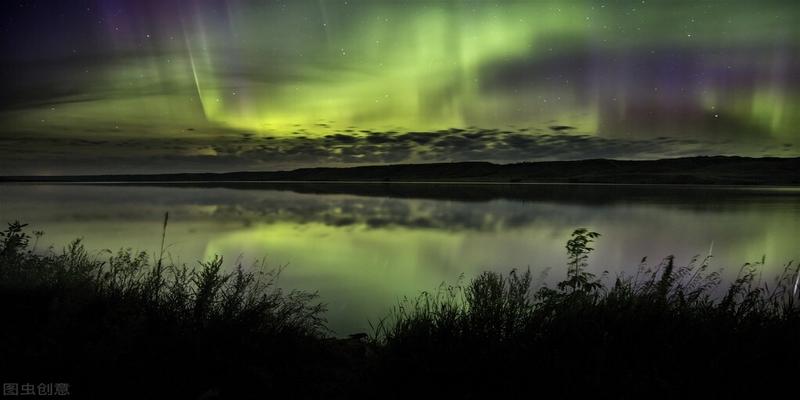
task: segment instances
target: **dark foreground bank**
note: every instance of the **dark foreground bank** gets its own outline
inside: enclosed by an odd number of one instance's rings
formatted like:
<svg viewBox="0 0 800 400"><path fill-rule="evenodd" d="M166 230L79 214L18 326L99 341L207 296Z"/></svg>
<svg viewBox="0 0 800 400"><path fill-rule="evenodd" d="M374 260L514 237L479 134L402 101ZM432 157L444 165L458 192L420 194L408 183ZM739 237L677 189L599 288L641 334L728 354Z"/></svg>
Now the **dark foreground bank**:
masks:
<svg viewBox="0 0 800 400"><path fill-rule="evenodd" d="M705 259L680 267L668 259L654 267L643 266L637 275L617 278L596 277L585 270L596 234L579 228L567 241L567 278L554 287L535 287L528 272L485 273L462 285L446 286L399 303L369 334L336 340L325 327L324 308L313 293L283 291L276 286L277 273L253 273L240 268L225 273L220 258L201 263L198 269L175 265L129 251L91 255L76 241L60 252L36 250L37 234L30 235L16 222L0 235L0 314L5 322L0 330L0 374L5 390L40 390L40 384L64 384L73 398L158 398L181 399L242 398L505 398L583 395L604 398L709 398L763 396L784 391L795 392L800 365L800 308L797 303L798 268L790 263L776 282L760 282L757 265L744 265L736 281L724 287Z"/></svg>
<svg viewBox="0 0 800 400"><path fill-rule="evenodd" d="M598 159L567 161L529 162L509 164L496 164L488 162L467 162L365 166L346 168L306 168L287 171L265 171L217 173L185 173L142 175L25 176L0 176L0 182L243 182L274 181L305 182L472 182L495 183L593 183L638 184L769 185L800 185L800 158L714 156L716 157L693 157L653 160L620 160Z"/></svg>

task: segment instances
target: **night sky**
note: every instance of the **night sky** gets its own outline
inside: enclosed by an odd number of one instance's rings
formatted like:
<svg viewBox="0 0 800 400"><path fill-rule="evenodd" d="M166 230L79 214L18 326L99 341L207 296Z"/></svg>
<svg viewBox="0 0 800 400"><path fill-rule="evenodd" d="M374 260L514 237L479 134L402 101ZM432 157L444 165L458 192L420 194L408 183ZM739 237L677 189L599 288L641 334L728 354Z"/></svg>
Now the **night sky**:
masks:
<svg viewBox="0 0 800 400"><path fill-rule="evenodd" d="M799 156L800 144L800 1L504 1L223 1L180 0L8 1L0 4L0 174L129 173L289 169L297 167L477 160L501 162L594 158L643 159L698 155Z"/></svg>

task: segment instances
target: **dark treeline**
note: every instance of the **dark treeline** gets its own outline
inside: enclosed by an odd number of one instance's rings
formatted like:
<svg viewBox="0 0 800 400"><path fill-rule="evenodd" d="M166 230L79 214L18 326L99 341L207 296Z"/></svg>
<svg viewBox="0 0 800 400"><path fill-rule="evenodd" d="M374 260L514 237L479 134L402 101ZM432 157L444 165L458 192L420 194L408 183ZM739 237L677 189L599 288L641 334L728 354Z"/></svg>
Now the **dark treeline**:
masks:
<svg viewBox="0 0 800 400"><path fill-rule="evenodd" d="M324 309L313 292L283 291L276 286L277 272L251 272L240 267L225 271L221 258L203 262L195 268L165 263L163 258L127 250L92 256L77 240L61 251L35 249L40 233L28 234L24 225L13 223L0 236L0 312L6 322L0 330L0 375L5 382L69 382L74 398L400 398L421 397L462 398L509 398L547 396L617 398L718 398L758 396L793 390L800 367L800 309L797 302L798 268L789 263L775 281L761 282L758 264L744 264L736 280L725 285L705 258L680 267L669 258L651 267L643 260L640 270L631 276L597 277L587 271L588 258L598 234L580 228L566 242L566 279L553 287L535 285L529 272L513 271L507 275L488 272L470 280L403 300L374 325L373 333L335 339L325 327Z"/></svg>
<svg viewBox="0 0 800 400"><path fill-rule="evenodd" d="M219 173L186 173L143 175L30 176L10 176L0 177L0 182L160 182L187 181L335 181L416 182L482 182L529 183L533 182L659 184L718 184L741 185L800 185L800 158L779 158L773 157L757 158L717 156L713 157L695 157L641 161L600 159L571 161L529 162L510 164L495 164L487 162L468 162L366 166L346 168L307 168L288 171L239 172Z"/></svg>

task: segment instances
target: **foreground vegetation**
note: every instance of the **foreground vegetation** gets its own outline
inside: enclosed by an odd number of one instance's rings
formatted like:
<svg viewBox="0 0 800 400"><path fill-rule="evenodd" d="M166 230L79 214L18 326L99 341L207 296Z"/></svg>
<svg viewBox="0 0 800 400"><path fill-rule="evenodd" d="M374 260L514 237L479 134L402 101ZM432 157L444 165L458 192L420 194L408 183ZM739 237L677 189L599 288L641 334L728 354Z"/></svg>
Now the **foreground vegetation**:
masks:
<svg viewBox="0 0 800 400"><path fill-rule="evenodd" d="M0 332L0 377L5 382L70 382L72 396L102 398L270 398L282 394L295 398L399 398L433 396L470 398L529 397L551 393L618 398L665 397L718 397L791 390L800 370L800 308L797 303L798 268L789 263L775 282L761 282L757 264L745 264L735 281L723 286L718 272L709 271L708 259L698 259L686 266L675 266L672 257L651 268L643 261L638 274L610 279L587 273L587 260L598 234L578 228L567 242L567 278L553 287L534 287L530 272L484 273L463 285L445 286L399 303L367 338L333 339L325 326L324 310L314 293L284 292L276 286L277 272L249 272L240 267L227 273L220 257L200 264L199 269L169 264L162 258L125 250L103 256L91 255L77 240L60 252L35 249L39 234L29 235L18 222L0 234L0 313L6 322Z"/></svg>

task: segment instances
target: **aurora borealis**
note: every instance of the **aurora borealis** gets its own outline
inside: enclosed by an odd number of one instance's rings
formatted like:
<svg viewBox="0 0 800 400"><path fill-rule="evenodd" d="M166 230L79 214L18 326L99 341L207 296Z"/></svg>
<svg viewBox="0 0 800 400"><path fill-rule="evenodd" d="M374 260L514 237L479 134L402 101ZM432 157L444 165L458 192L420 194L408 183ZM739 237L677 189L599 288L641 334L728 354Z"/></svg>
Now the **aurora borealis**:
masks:
<svg viewBox="0 0 800 400"><path fill-rule="evenodd" d="M119 173L264 169L411 162L482 160L501 162L605 157L638 159L713 154L800 156L800 6L791 1L505 1L303 1L97 0L93 1L10 1L2 3L2 94L0 98L0 174Z"/></svg>

